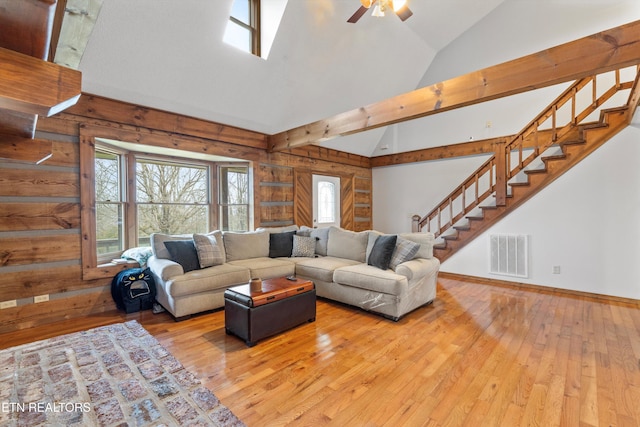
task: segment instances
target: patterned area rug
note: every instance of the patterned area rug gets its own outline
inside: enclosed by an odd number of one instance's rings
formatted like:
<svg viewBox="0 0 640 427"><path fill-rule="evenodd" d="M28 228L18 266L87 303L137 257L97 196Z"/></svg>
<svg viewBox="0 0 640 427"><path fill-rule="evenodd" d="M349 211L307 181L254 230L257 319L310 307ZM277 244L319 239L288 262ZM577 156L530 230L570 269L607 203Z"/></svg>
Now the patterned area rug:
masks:
<svg viewBox="0 0 640 427"><path fill-rule="evenodd" d="M23 345L0 351L0 426L124 426L245 426L242 422L209 390L136 321L129 321Z"/></svg>

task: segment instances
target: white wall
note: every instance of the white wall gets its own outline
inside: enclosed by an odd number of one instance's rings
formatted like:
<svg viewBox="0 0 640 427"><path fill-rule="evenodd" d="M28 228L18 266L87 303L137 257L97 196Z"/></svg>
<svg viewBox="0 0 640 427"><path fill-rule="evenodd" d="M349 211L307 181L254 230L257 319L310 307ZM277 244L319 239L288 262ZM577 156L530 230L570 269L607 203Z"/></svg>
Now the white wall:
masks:
<svg viewBox="0 0 640 427"><path fill-rule="evenodd" d="M443 263L441 271L623 297L640 299L640 187L640 127L636 125L627 128L544 190ZM373 227L388 234L410 231L410 216L416 213L423 215L445 196L486 158L478 157L427 162L408 165L377 168L373 170L374 208ZM525 234L529 236L529 279L489 275L489 235L496 234ZM561 274L552 274L552 266L561 266Z"/></svg>
<svg viewBox="0 0 640 427"><path fill-rule="evenodd" d="M508 280L593 293L640 299L640 199L640 169L637 164L640 159L640 128L628 127L542 192L532 198L516 211L499 222L448 260L443 263L442 271L489 278ZM522 279L488 274L490 234L529 234L529 279ZM560 266L561 274L552 274L552 266Z"/></svg>
<svg viewBox="0 0 640 427"><path fill-rule="evenodd" d="M626 129L546 189L441 265L443 271L630 298L640 299L640 182L638 170L640 131L636 125ZM470 30L439 53L421 82L426 85L528 54L635 20L640 19L640 1L593 1L507 0ZM387 154L428 141L431 147L515 133L527 123L563 89L558 86L390 127L380 142L376 155ZM472 157L373 169L373 227L385 232L402 232L410 229L410 217L414 214L424 215L484 161L486 157ZM492 233L528 234L530 238L530 277L526 279L491 276L488 272L488 236ZM561 266L561 274L552 274L553 265ZM488 121L492 122L492 128L485 127Z"/></svg>

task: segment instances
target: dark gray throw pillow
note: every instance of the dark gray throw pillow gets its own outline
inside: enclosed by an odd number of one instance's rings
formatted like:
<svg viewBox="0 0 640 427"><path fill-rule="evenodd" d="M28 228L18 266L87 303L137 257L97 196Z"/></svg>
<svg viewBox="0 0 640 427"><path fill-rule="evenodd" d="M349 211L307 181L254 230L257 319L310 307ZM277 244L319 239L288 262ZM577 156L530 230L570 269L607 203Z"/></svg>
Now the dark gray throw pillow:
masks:
<svg viewBox="0 0 640 427"><path fill-rule="evenodd" d="M173 241L165 241L164 243L170 255L171 260L178 263L182 266L185 273L194 270L200 269L200 265L198 255L193 240L175 240Z"/></svg>
<svg viewBox="0 0 640 427"><path fill-rule="evenodd" d="M270 234L269 247L269 257L273 258L280 257L291 257L293 248L293 235L296 234L296 231L289 231L291 232L275 233Z"/></svg>
<svg viewBox="0 0 640 427"><path fill-rule="evenodd" d="M382 235L377 238L369 256L368 265L374 266L383 270L387 270L389 267L395 247L397 239L397 235Z"/></svg>

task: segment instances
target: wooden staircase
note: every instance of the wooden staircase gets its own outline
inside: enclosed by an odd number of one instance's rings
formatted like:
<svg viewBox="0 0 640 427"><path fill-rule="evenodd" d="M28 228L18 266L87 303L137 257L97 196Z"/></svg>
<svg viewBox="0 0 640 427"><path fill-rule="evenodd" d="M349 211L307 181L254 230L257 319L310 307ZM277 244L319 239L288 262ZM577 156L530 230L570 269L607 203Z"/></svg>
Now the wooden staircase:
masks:
<svg viewBox="0 0 640 427"><path fill-rule="evenodd" d="M417 221L413 228L433 232L438 239L434 249L435 256L443 261L535 195L589 155L623 129L630 123L638 105L640 66L634 66L630 69L621 70L576 81L518 134L505 144L498 146L494 155L472 174L429 213ZM606 101L615 102L624 92L629 91L626 104L610 108ZM634 76L629 81L621 82L622 73ZM600 92L603 81L612 83L604 91ZM599 113L599 119L592 121L591 117ZM562 125L557 124L563 119L567 121Z"/></svg>

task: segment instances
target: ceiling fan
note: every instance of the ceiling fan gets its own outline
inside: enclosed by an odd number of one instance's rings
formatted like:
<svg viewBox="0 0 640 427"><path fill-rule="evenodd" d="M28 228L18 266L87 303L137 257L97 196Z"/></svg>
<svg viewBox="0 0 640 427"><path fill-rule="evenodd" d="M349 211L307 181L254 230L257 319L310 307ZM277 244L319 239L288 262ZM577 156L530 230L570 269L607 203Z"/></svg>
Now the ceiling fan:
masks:
<svg viewBox="0 0 640 427"><path fill-rule="evenodd" d="M360 0L362 6L346 21L350 23L356 23L366 12L370 7L374 6L372 14L373 16L380 17L385 16L385 12L390 11L394 12L403 22L414 14L407 6L407 0Z"/></svg>

